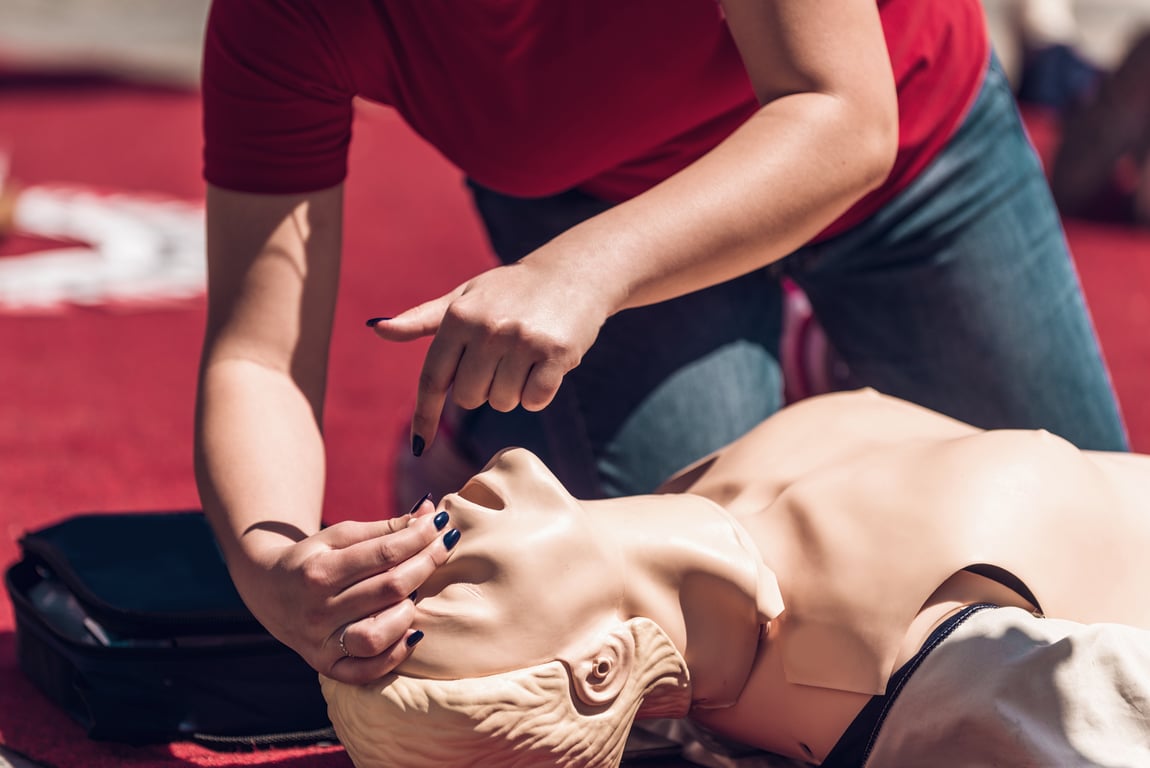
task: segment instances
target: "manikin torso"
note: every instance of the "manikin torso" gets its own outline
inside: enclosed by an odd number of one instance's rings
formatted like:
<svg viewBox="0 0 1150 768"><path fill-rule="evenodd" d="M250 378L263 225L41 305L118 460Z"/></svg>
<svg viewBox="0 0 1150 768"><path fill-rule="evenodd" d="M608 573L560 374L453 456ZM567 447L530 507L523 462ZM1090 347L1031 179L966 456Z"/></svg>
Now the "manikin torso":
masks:
<svg viewBox="0 0 1150 768"><path fill-rule="evenodd" d="M1143 495L1150 486L1150 458L1086 453L1043 431L980 431L925 410L869 392L815 398L785 410L721 452L680 474L666 486L711 498L736 516L757 544L768 567L775 572L785 611L769 624L745 688L732 707L693 710L694 718L725 735L762 748L808 760L821 760L872 694L882 693L893 670L915 653L933 628L961 606L981 602L1016 606L1082 622L1114 621L1150 628L1150 604L1140 592L1150 576L1150 508Z"/></svg>

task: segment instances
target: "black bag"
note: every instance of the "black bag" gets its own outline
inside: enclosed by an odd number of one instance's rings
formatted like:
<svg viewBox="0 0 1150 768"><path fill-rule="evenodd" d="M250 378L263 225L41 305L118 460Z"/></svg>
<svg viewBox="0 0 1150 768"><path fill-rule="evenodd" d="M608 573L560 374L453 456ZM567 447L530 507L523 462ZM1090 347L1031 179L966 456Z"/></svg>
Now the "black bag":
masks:
<svg viewBox="0 0 1150 768"><path fill-rule="evenodd" d="M245 607L231 581L208 524L201 512L80 515L25 535L20 542L24 558L8 569L5 583L15 609L17 654L21 669L44 694L85 728L91 738L139 744L188 739L223 749L335 742L316 674L298 655L268 634Z"/></svg>

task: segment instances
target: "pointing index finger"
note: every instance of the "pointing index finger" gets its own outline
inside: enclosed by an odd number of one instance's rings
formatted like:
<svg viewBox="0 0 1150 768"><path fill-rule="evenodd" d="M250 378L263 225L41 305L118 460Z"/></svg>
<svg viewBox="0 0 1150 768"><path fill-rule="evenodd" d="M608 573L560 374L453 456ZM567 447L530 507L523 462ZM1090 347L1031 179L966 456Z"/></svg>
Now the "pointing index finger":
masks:
<svg viewBox="0 0 1150 768"><path fill-rule="evenodd" d="M463 346L447 339L443 333L438 333L430 344L420 376L412 424L412 453L418 457L434 440L449 388L455 378L458 366L464 350Z"/></svg>

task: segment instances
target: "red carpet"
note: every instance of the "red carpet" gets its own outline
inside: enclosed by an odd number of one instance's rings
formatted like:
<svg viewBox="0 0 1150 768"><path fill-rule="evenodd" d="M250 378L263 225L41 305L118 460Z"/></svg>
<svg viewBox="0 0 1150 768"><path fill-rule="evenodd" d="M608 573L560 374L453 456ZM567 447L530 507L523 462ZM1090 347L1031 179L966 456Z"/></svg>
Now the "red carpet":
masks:
<svg viewBox="0 0 1150 768"><path fill-rule="evenodd" d="M0 314L0 565L15 559L21 532L83 510L183 509L198 504L190 464L191 414L203 305L198 298L142 308L71 309L57 314ZM372 107L359 116L348 188L346 258L333 348L327 431L330 457L328 508L330 519L377 517L391 509L389 469L410 401L423 345L387 346L363 327L364 318L390 313L445 291L486 263L484 243L457 174L388 112ZM12 175L26 183L71 182L132 191L150 191L192 200L200 199L198 106L196 95L100 83L17 82L0 80L0 147L12 150ZM1150 234L1073 222L1068 228L1136 447L1150 452L1150 333ZM0 599L0 743L52 766L156 768L193 765L348 766L339 750L309 750L239 755L214 753L191 745L133 748L93 743L35 693L15 668L11 607ZM0 246L0 259L38 245L21 240ZM1036 129L1036 141L1048 145L1053 137ZM385 257L398 267L380 269Z"/></svg>

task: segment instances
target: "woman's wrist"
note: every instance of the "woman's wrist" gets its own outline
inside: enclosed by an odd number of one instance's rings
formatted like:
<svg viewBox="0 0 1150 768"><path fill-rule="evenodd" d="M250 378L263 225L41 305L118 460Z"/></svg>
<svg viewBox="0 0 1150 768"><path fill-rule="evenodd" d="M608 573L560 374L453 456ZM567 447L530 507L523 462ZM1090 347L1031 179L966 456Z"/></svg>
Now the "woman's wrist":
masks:
<svg viewBox="0 0 1150 768"><path fill-rule="evenodd" d="M239 537L234 553L229 560L229 567L233 566L231 560L236 561L235 565L246 571L255 571L263 574L270 570L283 552L306 538L306 534L294 525L277 522L259 523L250 528Z"/></svg>
<svg viewBox="0 0 1150 768"><path fill-rule="evenodd" d="M545 271L549 284L579 289L579 304L585 305L586 312L599 314L601 322L629 306L631 281L629 272L635 265L623 251L624 239L611 233L610 227L598 221L603 214L564 233L523 259L521 263Z"/></svg>

